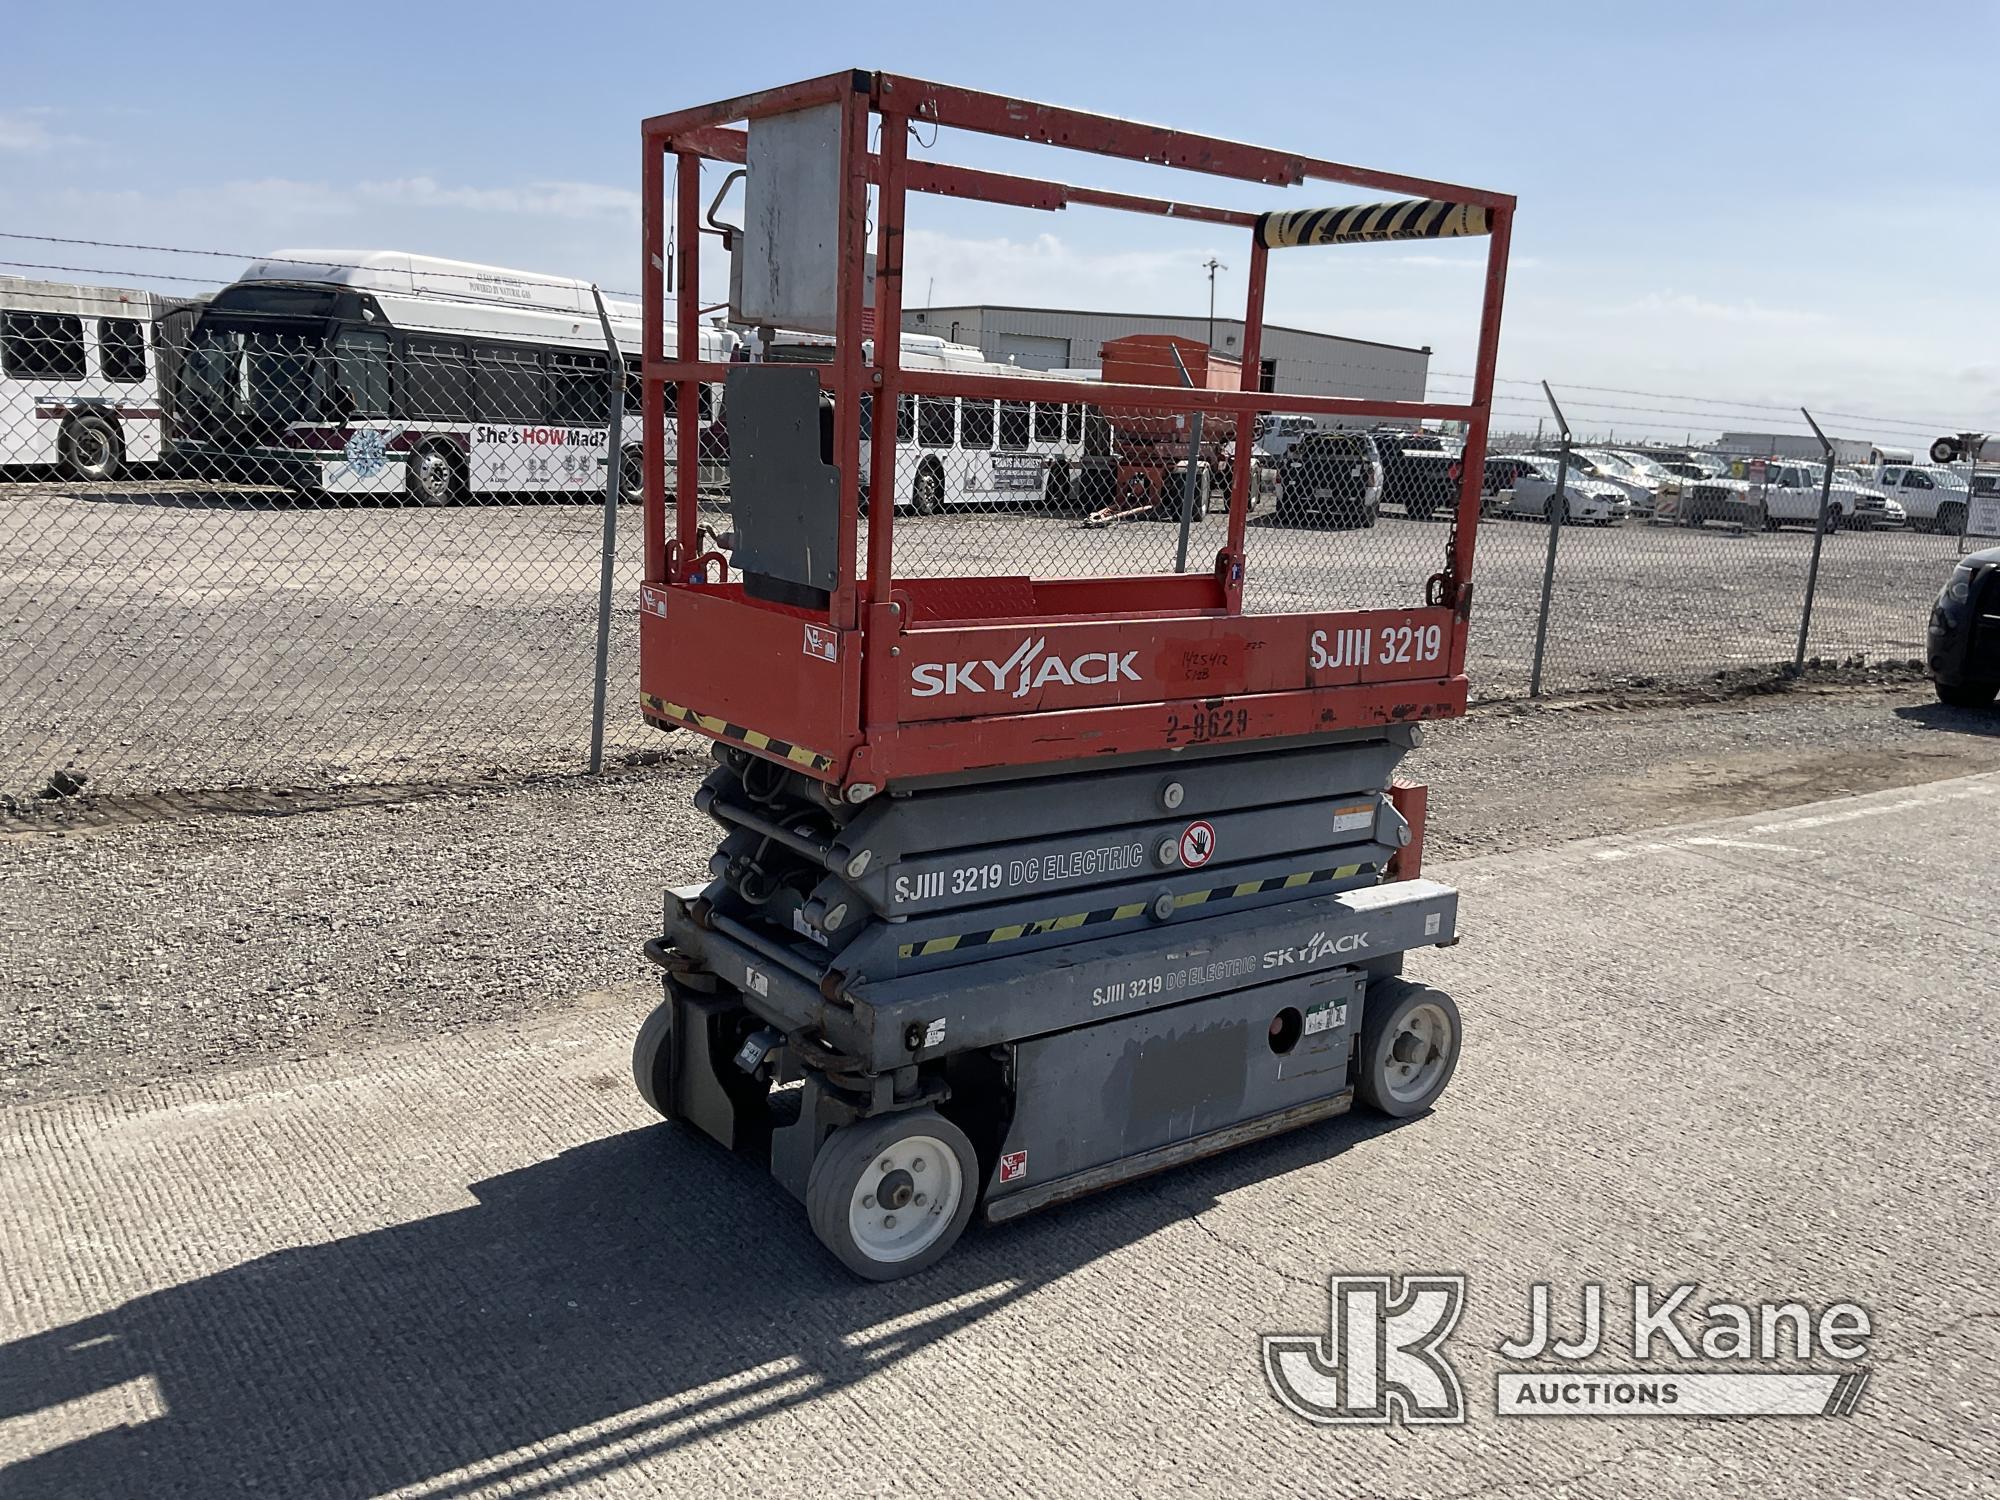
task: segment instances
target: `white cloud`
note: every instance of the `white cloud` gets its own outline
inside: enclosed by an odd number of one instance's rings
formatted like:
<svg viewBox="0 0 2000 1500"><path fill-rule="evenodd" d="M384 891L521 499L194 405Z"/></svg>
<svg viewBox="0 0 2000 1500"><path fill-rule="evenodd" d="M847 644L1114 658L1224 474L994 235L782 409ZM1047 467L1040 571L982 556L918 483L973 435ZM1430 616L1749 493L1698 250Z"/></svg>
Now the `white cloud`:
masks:
<svg viewBox="0 0 2000 1500"><path fill-rule="evenodd" d="M535 181L520 185L492 187L448 186L425 174L389 180L361 182L354 191L364 200L413 206L453 208L478 212L545 216L576 219L611 216L637 222L641 196L633 190L595 183L568 181Z"/></svg>
<svg viewBox="0 0 2000 1500"><path fill-rule="evenodd" d="M47 122L54 112L43 107L0 111L0 152L36 154L83 143L83 138L53 130Z"/></svg>

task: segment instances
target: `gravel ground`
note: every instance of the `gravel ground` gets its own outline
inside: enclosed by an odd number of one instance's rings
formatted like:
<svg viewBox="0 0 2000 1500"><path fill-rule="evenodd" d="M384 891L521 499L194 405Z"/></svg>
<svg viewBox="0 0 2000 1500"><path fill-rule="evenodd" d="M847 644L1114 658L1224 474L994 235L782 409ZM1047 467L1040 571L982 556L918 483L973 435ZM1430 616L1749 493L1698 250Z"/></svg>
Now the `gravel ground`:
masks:
<svg viewBox="0 0 2000 1500"><path fill-rule="evenodd" d="M500 789L467 789L273 816L209 815L0 834L0 1104L199 1072L264 1057L296 1057L529 1015L610 991L627 996L650 981L638 946L655 929L662 887L701 877L714 832L688 801L707 764L704 744L671 736L663 763L596 781L558 778ZM1841 685L1726 701L1627 706L1602 698L1483 710L1439 729L1409 767L1433 786L1429 857L1435 862L2000 768L2000 721L1940 708L1908 682Z"/></svg>
<svg viewBox="0 0 2000 1500"><path fill-rule="evenodd" d="M0 655L0 794L31 795L64 768L109 793L274 784L306 787L578 769L586 753L600 540L599 512L588 503L421 507L297 502L262 491L199 492L167 484L76 489L53 484L0 486L0 590L7 629ZM1758 536L1630 525L1563 530L1546 679L1558 691L1690 681L1719 670L1790 659L1813 537L1801 530ZM1249 546L1251 607L1285 609L1415 601L1442 561L1448 528L1389 513L1369 531L1300 530L1254 517ZM963 513L898 520L899 565L911 574L1113 573L1171 569L1177 528L1143 521L1097 531L1051 517ZM1835 536L1827 544L1813 653L1903 660L1919 654L1925 612L1956 552L1953 539L1897 533ZM1494 699L1522 694L1528 682L1548 531L1538 523L1494 521L1481 529L1471 669L1476 693ZM612 755L652 747L629 699L637 663L630 609L614 627ZM1198 567L1222 544L1222 519L1200 524L1189 551ZM621 547L619 599L633 598L637 548Z"/></svg>

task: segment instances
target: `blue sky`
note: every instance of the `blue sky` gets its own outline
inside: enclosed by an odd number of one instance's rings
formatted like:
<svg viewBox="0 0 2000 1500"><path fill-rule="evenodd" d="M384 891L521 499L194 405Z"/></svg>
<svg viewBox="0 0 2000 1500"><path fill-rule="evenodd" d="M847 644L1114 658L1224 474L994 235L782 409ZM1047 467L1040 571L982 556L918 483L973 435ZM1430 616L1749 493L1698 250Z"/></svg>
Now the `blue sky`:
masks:
<svg viewBox="0 0 2000 1500"><path fill-rule="evenodd" d="M1450 5L1419 8L1256 3L970 7L424 5L37 7L9 21L10 89L0 100L0 230L230 251L220 258L0 242L0 258L87 267L123 281L145 272L227 281L243 255L290 246L395 247L636 285L637 122L646 114L851 65L880 67L1515 193L1520 203L1502 354L1503 375L2000 427L2000 6ZM924 199L913 208L909 298L1032 303L1185 313L1206 308L1205 258L1221 256L1220 304L1240 304L1244 255L1236 234L1085 210L1049 215ZM1478 246L1349 248L1273 259L1272 320L1436 349L1439 373L1470 369ZM1187 188L1159 171L946 135L935 155L1118 186ZM1268 192L1201 183L1211 201L1278 207Z"/></svg>

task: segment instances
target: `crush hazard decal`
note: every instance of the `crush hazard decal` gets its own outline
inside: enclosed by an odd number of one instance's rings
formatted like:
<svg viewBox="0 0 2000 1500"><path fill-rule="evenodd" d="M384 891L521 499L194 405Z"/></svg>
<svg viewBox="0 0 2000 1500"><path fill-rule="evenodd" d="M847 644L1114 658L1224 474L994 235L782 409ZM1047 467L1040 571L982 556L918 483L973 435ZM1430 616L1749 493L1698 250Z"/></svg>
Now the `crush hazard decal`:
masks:
<svg viewBox="0 0 2000 1500"><path fill-rule="evenodd" d="M1025 1180L1028 1168L1028 1153L1025 1149L1002 1154L999 1160L998 1180L1003 1184Z"/></svg>

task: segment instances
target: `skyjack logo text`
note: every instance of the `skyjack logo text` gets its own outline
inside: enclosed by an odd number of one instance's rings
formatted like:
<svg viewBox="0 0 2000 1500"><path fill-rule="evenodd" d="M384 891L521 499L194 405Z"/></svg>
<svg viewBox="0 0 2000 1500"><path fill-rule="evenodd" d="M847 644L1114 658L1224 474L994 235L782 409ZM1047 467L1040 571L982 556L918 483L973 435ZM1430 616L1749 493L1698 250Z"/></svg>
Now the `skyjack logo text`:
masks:
<svg viewBox="0 0 2000 1500"><path fill-rule="evenodd" d="M1086 652L1067 658L1043 655L1047 638L1035 638L1023 641L1005 661L979 660L919 664L911 670L912 694L916 697L994 692L1018 698L1052 684L1067 686L1100 686L1124 680L1135 682L1142 680L1133 665L1137 652Z"/></svg>

